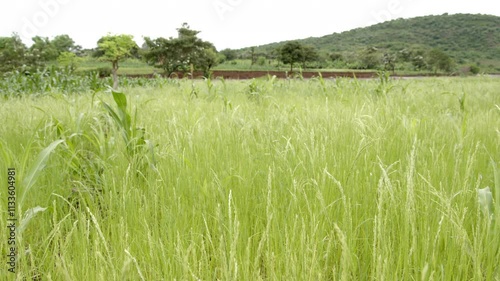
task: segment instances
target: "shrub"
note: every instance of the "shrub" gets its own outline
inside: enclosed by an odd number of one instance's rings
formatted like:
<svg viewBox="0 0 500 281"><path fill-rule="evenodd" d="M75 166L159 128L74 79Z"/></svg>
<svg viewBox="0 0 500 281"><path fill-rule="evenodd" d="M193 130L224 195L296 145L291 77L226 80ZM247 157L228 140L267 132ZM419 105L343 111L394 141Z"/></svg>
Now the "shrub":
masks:
<svg viewBox="0 0 500 281"><path fill-rule="evenodd" d="M475 75L479 74L480 70L480 68L476 65L471 65L469 70L470 72L471 73Z"/></svg>
<svg viewBox="0 0 500 281"><path fill-rule="evenodd" d="M99 67L101 68L97 68L96 70L98 73L99 77L101 77L102 78L111 76L112 71L111 68L107 67Z"/></svg>

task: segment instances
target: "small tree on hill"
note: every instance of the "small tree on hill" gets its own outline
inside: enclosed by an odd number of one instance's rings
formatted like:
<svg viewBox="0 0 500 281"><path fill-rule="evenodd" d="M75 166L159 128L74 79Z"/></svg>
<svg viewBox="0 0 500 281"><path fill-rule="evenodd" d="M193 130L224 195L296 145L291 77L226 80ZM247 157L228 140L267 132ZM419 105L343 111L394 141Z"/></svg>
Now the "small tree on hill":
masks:
<svg viewBox="0 0 500 281"><path fill-rule="evenodd" d="M447 72L451 72L453 64L454 63L451 57L449 57L446 53L439 49L436 48L429 51L427 58L427 63L432 70L436 73L439 69L440 70Z"/></svg>
<svg viewBox="0 0 500 281"><path fill-rule="evenodd" d="M319 61L320 56L314 47L306 45L302 47L303 52L302 63L302 67L305 68L306 68L306 63L308 62L312 62Z"/></svg>
<svg viewBox="0 0 500 281"><path fill-rule="evenodd" d="M382 61L381 56L381 55L378 49L374 47L370 47L363 50L360 54L360 58L361 68L366 69L377 69Z"/></svg>
<svg viewBox="0 0 500 281"><path fill-rule="evenodd" d="M290 71L293 72L293 65L296 63L301 63L304 69L306 67L306 63L309 62L316 61L320 58L315 48L311 46L305 46L297 41L293 41L287 43L279 49L279 54L278 56L279 60L285 64L290 64Z"/></svg>
<svg viewBox="0 0 500 281"><path fill-rule="evenodd" d="M383 58L383 60L384 70L393 72L395 71L396 63L398 58L396 54L386 53L384 53Z"/></svg>
<svg viewBox="0 0 500 281"><path fill-rule="evenodd" d="M231 61L236 59L237 57L237 52L234 50L226 48L227 49L225 49L219 52L222 53L224 55L227 61Z"/></svg>
<svg viewBox="0 0 500 281"><path fill-rule="evenodd" d="M120 61L131 55L132 51L138 48L136 43L134 41L132 35L127 35L123 34L121 35L108 35L101 38L98 42L98 51L100 60L104 61L111 62L112 66L113 83L113 87L115 90L118 86L118 80L117 71L119 67L119 61Z"/></svg>
<svg viewBox="0 0 500 281"><path fill-rule="evenodd" d="M285 64L290 64L290 71L293 72L293 67L295 63L299 63L304 61L304 49L303 45L298 42L294 41L285 44L285 45L280 48L279 55L279 60L283 62Z"/></svg>

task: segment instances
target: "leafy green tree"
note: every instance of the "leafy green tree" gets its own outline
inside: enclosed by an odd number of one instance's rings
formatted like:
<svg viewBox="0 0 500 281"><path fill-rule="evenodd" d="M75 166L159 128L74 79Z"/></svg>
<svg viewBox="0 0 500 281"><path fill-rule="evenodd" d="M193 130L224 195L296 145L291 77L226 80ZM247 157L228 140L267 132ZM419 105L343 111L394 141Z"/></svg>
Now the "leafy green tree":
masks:
<svg viewBox="0 0 500 281"><path fill-rule="evenodd" d="M451 57L449 56L443 51L437 48L430 50L428 54L427 61L428 66L436 73L439 69L440 70L447 72L451 72L453 64L454 63Z"/></svg>
<svg viewBox="0 0 500 281"><path fill-rule="evenodd" d="M399 62L411 62L412 56L412 51L411 51L407 49L402 49L397 52L397 58Z"/></svg>
<svg viewBox="0 0 500 281"><path fill-rule="evenodd" d="M220 51L220 53L224 55L227 61L231 61L236 59L237 58L237 54L236 50L234 50L226 48L226 49Z"/></svg>
<svg viewBox="0 0 500 281"><path fill-rule="evenodd" d="M216 50L214 46L209 42L204 41L197 37L199 31L191 30L188 24L184 23L181 27L177 29L178 33L177 38L159 38L155 39L145 38L145 49L144 58L147 63L155 67L163 69L168 76L177 71L187 71L194 68L203 70L207 74L212 67L218 63Z"/></svg>
<svg viewBox="0 0 500 281"><path fill-rule="evenodd" d="M134 49L138 48L134 40L132 35L120 34L122 35L112 35L108 34L108 35L101 38L98 42L98 52L100 60L110 62L112 65L113 87L115 90L118 86L118 78L117 73L119 66L119 62L131 55Z"/></svg>
<svg viewBox="0 0 500 281"><path fill-rule="evenodd" d="M427 64L424 57L421 55L417 55L412 58L412 64L415 70L422 70L426 68L427 66Z"/></svg>
<svg viewBox="0 0 500 281"><path fill-rule="evenodd" d="M57 49L48 37L36 36L32 38L33 43L29 50L30 54L33 58L34 64L43 65L50 61L54 61L58 58L59 53Z"/></svg>
<svg viewBox="0 0 500 281"><path fill-rule="evenodd" d="M76 53L80 51L81 51L81 46L75 44L74 40L68 35L64 34L65 35L59 35L55 37L54 38L51 42L53 46L54 46L58 53L58 55L60 55L64 52L69 52Z"/></svg>
<svg viewBox="0 0 500 281"><path fill-rule="evenodd" d="M361 52L360 56L361 68L366 69L377 69L380 65L382 59L378 49L374 47L369 47Z"/></svg>
<svg viewBox="0 0 500 281"><path fill-rule="evenodd" d="M212 68L220 63L220 57L218 53L216 52L215 47L211 47L209 48L205 48L198 57L193 64L197 67L195 68L203 71L205 77L208 77L212 74L210 73Z"/></svg>
<svg viewBox="0 0 500 281"><path fill-rule="evenodd" d="M254 65L255 64L257 60L257 56L255 51L255 47L251 47L250 49L250 53L251 65Z"/></svg>
<svg viewBox="0 0 500 281"><path fill-rule="evenodd" d="M197 37L200 31L192 30L186 22L178 29L178 37L179 43L181 47L181 55L184 60L186 64L185 66L189 66L190 69L196 68L197 69L210 69L216 62L216 51L214 46L212 43L204 41ZM208 49L212 49L212 51L207 51Z"/></svg>
<svg viewBox="0 0 500 281"><path fill-rule="evenodd" d="M414 68L414 70L418 70L417 71L426 69L427 67L427 63L425 58L426 54L425 51L421 50L414 50L410 52L410 56L409 60Z"/></svg>
<svg viewBox="0 0 500 281"><path fill-rule="evenodd" d="M332 53L329 55L329 59L333 62L339 61L343 61L343 55L340 53Z"/></svg>
<svg viewBox="0 0 500 281"><path fill-rule="evenodd" d="M145 49L144 58L148 64L154 66L154 67L163 69L166 75L169 76L185 64L182 60L181 55L180 44L179 40L171 38L169 39L164 38L150 39L149 37L145 37L145 43L147 46Z"/></svg>
<svg viewBox="0 0 500 281"><path fill-rule="evenodd" d="M25 56L27 52L27 48L20 38L17 34L14 34L10 37L0 37L0 73L11 71L20 68L25 62Z"/></svg>
<svg viewBox="0 0 500 281"><path fill-rule="evenodd" d="M290 64L290 71L293 72L293 66L295 63L299 63L304 61L304 48L302 44L296 41L291 41L293 42L288 42L280 48L279 55L279 60L281 61L285 64Z"/></svg>
<svg viewBox="0 0 500 281"><path fill-rule="evenodd" d="M219 63L219 57L217 53L214 48L205 48L194 62L197 68L201 69L203 72L205 77L210 77L210 73L211 69Z"/></svg>
<svg viewBox="0 0 500 281"><path fill-rule="evenodd" d="M320 57L318 53L314 47L312 46L306 45L302 47L303 51L302 64L303 68L306 68L306 64L307 62L311 62L318 61Z"/></svg>
<svg viewBox="0 0 500 281"><path fill-rule="evenodd" d="M396 63L398 58L396 54L386 53L384 53L383 58L384 71L385 70L391 71L393 72L395 71Z"/></svg>

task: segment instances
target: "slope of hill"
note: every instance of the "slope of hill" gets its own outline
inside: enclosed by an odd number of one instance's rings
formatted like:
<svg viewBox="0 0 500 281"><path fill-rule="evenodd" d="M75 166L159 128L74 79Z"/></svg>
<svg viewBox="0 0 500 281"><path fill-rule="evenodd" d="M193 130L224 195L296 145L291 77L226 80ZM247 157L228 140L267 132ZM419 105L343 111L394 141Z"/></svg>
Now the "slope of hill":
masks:
<svg viewBox="0 0 500 281"><path fill-rule="evenodd" d="M434 48L440 48L461 64L472 62L482 64L488 64L496 68L500 67L500 17L487 15L457 14L453 15L444 14L436 16L426 16L408 19L398 19L366 27L319 37L314 37L298 40L302 43L316 47L320 53L328 54L333 53L346 53L358 51L371 47L394 52L406 49L417 50L428 50ZM286 42L280 42L257 47L256 52L268 53ZM245 52L248 48L240 50Z"/></svg>

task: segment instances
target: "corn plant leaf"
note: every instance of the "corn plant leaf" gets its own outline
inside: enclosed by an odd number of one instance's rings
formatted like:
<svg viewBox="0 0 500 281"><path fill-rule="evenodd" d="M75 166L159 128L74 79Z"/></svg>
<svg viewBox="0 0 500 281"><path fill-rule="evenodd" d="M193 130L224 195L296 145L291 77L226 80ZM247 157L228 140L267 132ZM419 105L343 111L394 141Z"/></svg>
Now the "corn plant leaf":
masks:
<svg viewBox="0 0 500 281"><path fill-rule="evenodd" d="M24 187L24 191L20 202L22 203L25 197L29 191L36 182L41 172L45 167L47 161L51 153L56 149L58 145L64 142L64 140L58 140L53 142L48 146L40 152L37 158L22 181L22 186Z"/></svg>
<svg viewBox="0 0 500 281"><path fill-rule="evenodd" d="M123 110L121 111L126 111L127 104L127 100L125 94L120 92L112 91L113 98L115 101L119 109Z"/></svg>
<svg viewBox="0 0 500 281"><path fill-rule="evenodd" d="M131 118L127 111L127 101L126 97L124 93L112 91L112 93L114 100L117 105L118 109L118 113L120 116L121 121L122 129L129 131L130 131L131 123Z"/></svg>
<svg viewBox="0 0 500 281"><path fill-rule="evenodd" d="M20 234L25 230L27 226L30 221L37 213L45 211L48 208L44 208L37 206L26 211L26 212L20 223L19 227L17 229L17 233Z"/></svg>
<svg viewBox="0 0 500 281"><path fill-rule="evenodd" d="M122 132L125 142L127 143L130 141L132 132L131 131L131 119L130 115L127 111L127 100L125 94L118 92L112 91L113 98L117 106L117 110L115 110L107 103L103 102L102 101L103 105L115 122L116 124Z"/></svg>
<svg viewBox="0 0 500 281"><path fill-rule="evenodd" d="M120 124L121 122L120 117L118 115L110 105L104 102L103 101L103 105L113 119L117 124Z"/></svg>

